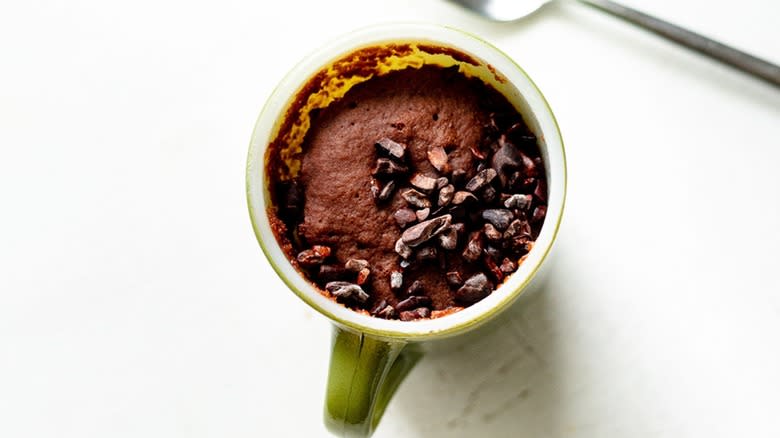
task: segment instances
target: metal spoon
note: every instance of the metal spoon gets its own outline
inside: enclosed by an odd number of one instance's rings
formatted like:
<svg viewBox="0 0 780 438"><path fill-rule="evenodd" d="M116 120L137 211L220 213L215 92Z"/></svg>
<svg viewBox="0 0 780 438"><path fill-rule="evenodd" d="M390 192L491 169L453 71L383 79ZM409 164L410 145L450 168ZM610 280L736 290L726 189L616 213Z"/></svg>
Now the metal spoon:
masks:
<svg viewBox="0 0 780 438"><path fill-rule="evenodd" d="M751 74L776 86L780 87L780 66L771 63L678 26L608 0L576 0L583 4L608 13L680 44L705 55L709 56L735 68ZM482 16L498 21L513 21L524 17L532 13L551 0L450 0Z"/></svg>

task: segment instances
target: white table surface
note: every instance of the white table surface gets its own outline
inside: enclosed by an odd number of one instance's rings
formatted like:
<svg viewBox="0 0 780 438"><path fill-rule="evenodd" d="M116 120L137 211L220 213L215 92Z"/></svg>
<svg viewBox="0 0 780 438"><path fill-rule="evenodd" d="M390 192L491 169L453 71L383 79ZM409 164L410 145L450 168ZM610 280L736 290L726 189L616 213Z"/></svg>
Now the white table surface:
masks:
<svg viewBox="0 0 780 438"><path fill-rule="evenodd" d="M362 25L391 21L424 21L450 24L481 35L517 59L545 93L560 122L569 158L570 188L565 218L542 293L507 313L508 324L480 339L429 356L414 370L389 407L376 437L778 437L780 426L780 91L578 4L557 4L523 23L498 25L485 22L441 1L159 1L113 2L83 0L3 2L0 10L0 437L249 437L326 436L321 416L330 340L330 323L287 291L269 267L252 234L244 196L244 164L250 132L262 104L287 69L325 40ZM775 0L625 2L780 63L780 3Z"/></svg>

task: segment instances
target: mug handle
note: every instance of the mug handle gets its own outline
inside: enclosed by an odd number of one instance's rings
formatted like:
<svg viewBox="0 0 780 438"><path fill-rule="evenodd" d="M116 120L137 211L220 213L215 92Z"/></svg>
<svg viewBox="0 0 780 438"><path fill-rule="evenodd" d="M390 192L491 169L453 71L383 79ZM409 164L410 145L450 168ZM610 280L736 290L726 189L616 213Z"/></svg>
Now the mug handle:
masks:
<svg viewBox="0 0 780 438"><path fill-rule="evenodd" d="M389 401L400 383L423 354L413 347L408 347L405 341L386 340L338 326L334 325L332 339L332 349L326 395L324 418L326 427L334 434L340 437L369 437L380 420Z"/></svg>

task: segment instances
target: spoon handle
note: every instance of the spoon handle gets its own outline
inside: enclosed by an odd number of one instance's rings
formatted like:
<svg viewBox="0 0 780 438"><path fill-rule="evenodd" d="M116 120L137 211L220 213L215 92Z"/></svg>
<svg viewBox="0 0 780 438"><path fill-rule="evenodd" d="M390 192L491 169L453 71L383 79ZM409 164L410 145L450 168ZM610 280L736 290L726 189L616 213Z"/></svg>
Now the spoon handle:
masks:
<svg viewBox="0 0 780 438"><path fill-rule="evenodd" d="M582 3L605 12L676 42L700 53L707 55L724 63L762 79L780 88L780 66L774 64L698 34L628 7L620 5L610 0L578 0Z"/></svg>

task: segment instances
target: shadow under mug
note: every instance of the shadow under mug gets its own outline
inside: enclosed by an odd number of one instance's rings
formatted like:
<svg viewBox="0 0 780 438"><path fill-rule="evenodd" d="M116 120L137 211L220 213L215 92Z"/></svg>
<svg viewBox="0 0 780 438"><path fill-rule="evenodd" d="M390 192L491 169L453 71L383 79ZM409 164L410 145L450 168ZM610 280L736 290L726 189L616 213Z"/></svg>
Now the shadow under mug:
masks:
<svg viewBox="0 0 780 438"><path fill-rule="evenodd" d="M395 390L423 353L417 346L422 342L465 333L494 317L520 296L550 251L561 221L566 191L566 168L563 144L558 125L548 104L528 75L510 58L495 47L473 35L453 28L419 24L395 24L366 28L346 35L326 45L293 68L272 93L258 118L250 143L247 166L247 196L252 224L259 243L273 268L290 289L309 305L332 321L334 327L332 349L325 403L325 422L330 431L340 436L365 437L372 434ZM544 163L548 186L548 208L546 218L534 246L516 272L485 299L463 310L435 319L413 321L385 320L352 311L325 296L295 269L274 235L267 212L273 207L269 189L269 145L273 142L284 143L279 153L290 159L298 152L309 125L308 111L323 107L342 96L350 87L371 77L391 71L431 64L446 67L457 66L463 74L479 78L503 94L520 113L531 130L536 134ZM365 53L376 53L374 60ZM374 71L366 75L366 66Z"/></svg>

